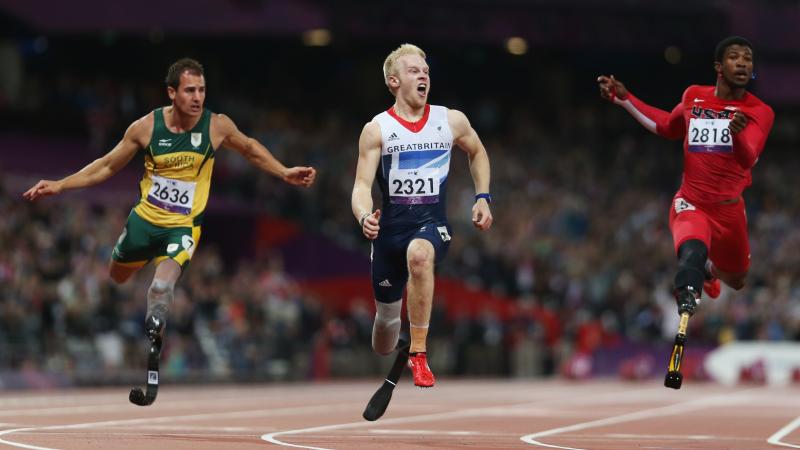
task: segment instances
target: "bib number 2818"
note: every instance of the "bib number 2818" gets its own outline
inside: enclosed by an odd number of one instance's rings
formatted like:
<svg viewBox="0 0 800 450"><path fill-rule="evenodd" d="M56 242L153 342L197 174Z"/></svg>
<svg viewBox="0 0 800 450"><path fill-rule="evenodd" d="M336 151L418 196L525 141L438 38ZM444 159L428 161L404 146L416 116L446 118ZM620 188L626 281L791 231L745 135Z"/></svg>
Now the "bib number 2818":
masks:
<svg viewBox="0 0 800 450"><path fill-rule="evenodd" d="M687 137L688 143L688 150L691 152L698 152L727 153L733 150L731 133L728 127L730 122L730 119L700 119L694 118L690 120L689 133Z"/></svg>

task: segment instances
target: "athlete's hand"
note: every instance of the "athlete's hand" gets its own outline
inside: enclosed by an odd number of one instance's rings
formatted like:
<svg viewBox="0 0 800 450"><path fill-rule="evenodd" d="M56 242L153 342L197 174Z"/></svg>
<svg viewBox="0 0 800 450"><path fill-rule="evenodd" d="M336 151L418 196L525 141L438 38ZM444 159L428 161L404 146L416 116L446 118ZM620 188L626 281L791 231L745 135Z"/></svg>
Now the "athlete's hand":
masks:
<svg viewBox="0 0 800 450"><path fill-rule="evenodd" d="M34 201L41 197L44 197L61 193L63 189L62 183L58 181L46 180L41 180L23 194L24 198L30 201Z"/></svg>
<svg viewBox="0 0 800 450"><path fill-rule="evenodd" d="M366 216L362 221L362 232L368 239L373 240L377 238L380 229L379 222L381 213L380 209L376 209L373 213Z"/></svg>
<svg viewBox="0 0 800 450"><path fill-rule="evenodd" d="M746 115L738 111L735 112L733 117L729 124L729 129L731 133L736 134L742 131L746 127L748 120Z"/></svg>
<svg viewBox="0 0 800 450"><path fill-rule="evenodd" d="M623 83L615 79L614 74L609 76L599 76L597 80L600 90L600 94L602 98L613 102L615 98L619 98L621 101L628 97L628 92Z"/></svg>
<svg viewBox="0 0 800 450"><path fill-rule="evenodd" d="M493 219L487 200L483 198L477 200L472 209L472 221L474 226L482 231L488 230L491 226Z"/></svg>
<svg viewBox="0 0 800 450"><path fill-rule="evenodd" d="M297 186L309 187L315 182L316 170L312 167L293 167L287 169L287 170L283 177L284 182Z"/></svg>

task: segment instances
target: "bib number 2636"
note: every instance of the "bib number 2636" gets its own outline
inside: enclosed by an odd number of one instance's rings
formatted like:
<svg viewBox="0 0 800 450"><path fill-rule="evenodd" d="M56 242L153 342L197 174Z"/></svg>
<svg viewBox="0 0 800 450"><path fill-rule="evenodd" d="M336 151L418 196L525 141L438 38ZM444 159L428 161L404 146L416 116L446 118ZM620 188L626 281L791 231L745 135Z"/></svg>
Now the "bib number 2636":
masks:
<svg viewBox="0 0 800 450"><path fill-rule="evenodd" d="M159 176L152 176L152 184L147 199L152 204L162 209L173 212L185 215L190 215L193 203L196 183L172 179Z"/></svg>

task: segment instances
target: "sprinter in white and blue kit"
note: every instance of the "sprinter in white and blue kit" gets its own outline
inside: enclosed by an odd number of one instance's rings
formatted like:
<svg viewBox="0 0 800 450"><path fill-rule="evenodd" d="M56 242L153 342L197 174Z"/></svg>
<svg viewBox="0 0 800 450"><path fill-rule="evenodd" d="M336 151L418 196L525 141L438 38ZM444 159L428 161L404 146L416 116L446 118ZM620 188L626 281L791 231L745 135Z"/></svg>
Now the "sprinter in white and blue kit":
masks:
<svg viewBox="0 0 800 450"><path fill-rule="evenodd" d="M373 328L372 343L374 350L381 355L388 355L397 348L401 325L402 290L407 286L407 306L411 339L410 348L399 351L409 351L408 364L412 370L415 386L432 387L435 379L427 363L426 345L434 288L434 266L443 260L448 248L452 232L446 217L446 189L452 146L456 145L467 154L476 194L472 214L473 225L481 231L488 230L493 222L490 207L490 164L486 150L465 115L459 111L426 103L431 84L425 53L417 46L404 44L389 54L383 65L385 83L395 98L394 106L376 116L364 127L359 140L359 156L352 198L352 210L365 236L372 241L371 272L377 311ZM371 189L376 177L382 196L382 211L373 207Z"/></svg>

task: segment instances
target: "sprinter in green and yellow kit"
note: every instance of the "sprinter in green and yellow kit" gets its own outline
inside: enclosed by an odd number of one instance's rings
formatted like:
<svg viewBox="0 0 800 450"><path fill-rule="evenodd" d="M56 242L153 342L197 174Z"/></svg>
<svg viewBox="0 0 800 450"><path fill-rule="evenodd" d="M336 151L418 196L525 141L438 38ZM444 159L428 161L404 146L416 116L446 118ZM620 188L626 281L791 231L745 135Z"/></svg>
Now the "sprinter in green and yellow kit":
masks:
<svg viewBox="0 0 800 450"><path fill-rule="evenodd" d="M206 93L203 67L196 60L184 58L171 65L166 78L167 92L173 104L155 110L132 123L119 143L108 153L77 172L58 181L41 180L22 195L29 200L101 183L120 170L140 151L144 151L144 175L140 183L140 196L113 251L110 266L110 276L116 283L123 283L151 260L156 264L155 274L147 294L148 306L145 322L148 337L157 349L156 366L169 305L172 299L175 284L191 257L198 243L203 215L208 199L215 153L223 147L237 151L256 167L293 185L308 187L314 182L316 171L311 167L285 167L263 145L239 131L233 121L225 115L212 113L203 107ZM158 378L156 369L155 380L148 372L148 386Z"/></svg>

